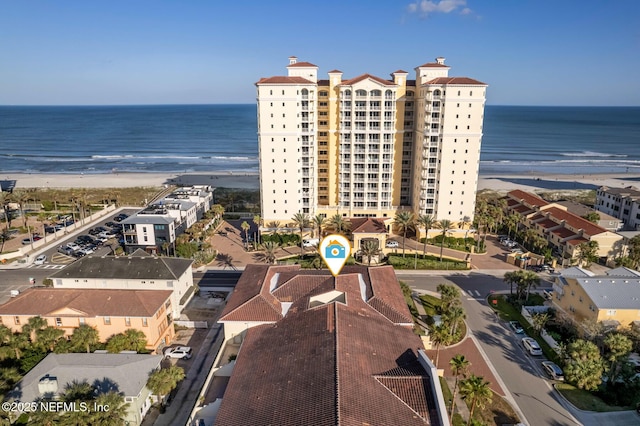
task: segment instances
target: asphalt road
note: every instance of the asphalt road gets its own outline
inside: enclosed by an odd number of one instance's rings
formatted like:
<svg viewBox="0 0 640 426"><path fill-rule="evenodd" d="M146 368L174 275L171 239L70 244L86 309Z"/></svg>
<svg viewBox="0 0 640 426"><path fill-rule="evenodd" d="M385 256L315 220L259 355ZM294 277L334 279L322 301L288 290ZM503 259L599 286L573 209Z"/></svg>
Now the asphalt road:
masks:
<svg viewBox="0 0 640 426"><path fill-rule="evenodd" d="M456 274L445 276L402 274L398 277L413 288L434 291L439 283L456 284L465 292L463 303L467 316L466 320L468 325L524 416L527 425L582 425L560 402L559 397L552 387L550 381L545 378L540 366L543 357L531 357L526 355L520 343L521 337L512 332L505 323L500 320L486 302L486 296L492 291L501 291L509 289L500 277L476 272L469 274Z"/></svg>

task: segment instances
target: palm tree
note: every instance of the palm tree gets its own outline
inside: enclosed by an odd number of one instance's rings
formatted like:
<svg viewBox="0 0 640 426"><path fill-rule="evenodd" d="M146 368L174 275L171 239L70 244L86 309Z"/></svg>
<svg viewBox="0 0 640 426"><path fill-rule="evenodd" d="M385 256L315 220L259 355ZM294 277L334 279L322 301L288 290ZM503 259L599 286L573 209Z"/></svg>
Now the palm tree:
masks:
<svg viewBox="0 0 640 426"><path fill-rule="evenodd" d="M261 237L260 233L260 229L263 223L263 221L260 215L257 214L253 216L253 222L256 224L257 228L257 240L256 242L259 246L260 244L260 237Z"/></svg>
<svg viewBox="0 0 640 426"><path fill-rule="evenodd" d="M440 258L440 262L442 262L443 258L443 247L446 236L450 229L451 229L452 223L449 219L443 219L437 222L435 227L442 230L442 235L441 233L442 238L441 241Z"/></svg>
<svg viewBox="0 0 640 426"><path fill-rule="evenodd" d="M460 392L465 398L469 398L471 401L469 420L467 424L470 424L473 417L473 413L477 405L478 406L483 407L487 403L491 401L493 396L489 381L484 380L483 376L477 376L471 373L470 377L461 381Z"/></svg>
<svg viewBox="0 0 640 426"><path fill-rule="evenodd" d="M94 389L92 385L85 380L82 381L75 379L65 385L64 390L61 396L61 399L66 402L85 401L92 400L94 397Z"/></svg>
<svg viewBox="0 0 640 426"><path fill-rule="evenodd" d="M443 313L443 321L451 326L450 332L452 339L455 338L456 333L458 325L466 318L466 314L464 310L461 306L452 306L451 308Z"/></svg>
<svg viewBox="0 0 640 426"><path fill-rule="evenodd" d="M99 335L97 329L93 327L86 324L83 324L76 328L73 332L70 339L72 347L79 349L86 349L87 354L91 352L91 347L96 345L99 341Z"/></svg>
<svg viewBox="0 0 640 426"><path fill-rule="evenodd" d="M36 331L43 329L48 326L48 321L39 316L29 318L27 325L26 323L22 328L22 332L28 335L33 343L36 339Z"/></svg>
<svg viewBox="0 0 640 426"><path fill-rule="evenodd" d="M10 193L2 191L0 191L0 207L2 210L3 215L5 219L6 227L5 226L6 231L8 231L10 224L8 208L8 204L10 199Z"/></svg>
<svg viewBox="0 0 640 426"><path fill-rule="evenodd" d="M425 229L425 238L423 248L423 255L427 256L426 255L426 250L429 230L434 227L436 221L434 217L431 215L424 214L426 215L420 215L417 220L417 224Z"/></svg>
<svg viewBox="0 0 640 426"><path fill-rule="evenodd" d="M58 341L63 338L64 334L65 334L64 330L50 326L44 327L46 328L35 330L37 347L38 346L43 349L48 351L53 352Z"/></svg>
<svg viewBox="0 0 640 426"><path fill-rule="evenodd" d="M14 333L10 335L8 340L6 343L7 347L13 352L13 356L18 360L20 360L22 355L22 350L31 346L29 339L28 334L24 333Z"/></svg>
<svg viewBox="0 0 640 426"><path fill-rule="evenodd" d="M127 341L128 350L134 350L138 352L144 351L147 345L147 339L145 333L137 329L132 328L127 330L123 333Z"/></svg>
<svg viewBox="0 0 640 426"><path fill-rule="evenodd" d="M350 223L347 221L345 221L341 215L336 213L335 215L330 218L328 224L332 227L333 231L340 234L344 234L350 227Z"/></svg>
<svg viewBox="0 0 640 426"><path fill-rule="evenodd" d="M369 267L372 259L372 258L378 256L381 252L377 241L367 240L361 245L360 250L362 254L363 258L367 258Z"/></svg>
<svg viewBox="0 0 640 426"><path fill-rule="evenodd" d="M245 248L246 251L248 239L248 230L250 229L250 225L245 221L243 221L241 225L241 229L243 230L244 234L244 239L243 237Z"/></svg>
<svg viewBox="0 0 640 426"><path fill-rule="evenodd" d="M119 393L112 391L100 394L95 400L96 407L108 407L108 410L99 410L92 412L91 426L108 426L125 424L125 419L128 413L129 403L126 403L124 397Z"/></svg>
<svg viewBox="0 0 640 426"><path fill-rule="evenodd" d="M436 345L436 357L435 364L436 368L438 367L439 353L441 346L447 346L451 341L451 336L448 327L444 324L437 326L433 326L430 330L429 335L431 342Z"/></svg>
<svg viewBox="0 0 640 426"><path fill-rule="evenodd" d="M465 357L464 355L458 354L451 359L449 363L451 367L452 373L454 374L455 380L452 398L452 401L450 413L450 418L452 418L454 413L455 405L455 399L457 394L459 381L459 377L461 374L464 378L467 375L468 367L472 364Z"/></svg>
<svg viewBox="0 0 640 426"><path fill-rule="evenodd" d="M219 204L214 204L212 207L213 214L215 215L217 219L219 219L223 217L225 210L223 206Z"/></svg>
<svg viewBox="0 0 640 426"><path fill-rule="evenodd" d="M27 191L23 190L15 190L11 193L10 198L14 203L18 204L19 211L21 216L23 220L23 226L27 228L27 218L24 211L24 206L29 199L30 199L30 195Z"/></svg>
<svg viewBox="0 0 640 426"><path fill-rule="evenodd" d="M406 251L405 243L407 231L415 229L416 221L415 215L412 212L404 211L396 214L393 224L397 227L399 231L403 233L403 257L405 257L405 249Z"/></svg>
<svg viewBox="0 0 640 426"><path fill-rule="evenodd" d="M300 234L300 240L301 258L304 254L303 237L303 233L305 229L309 227L310 221L308 215L304 213L298 212L292 217L292 221L299 230Z"/></svg>
<svg viewBox="0 0 640 426"><path fill-rule="evenodd" d="M528 301L529 294L532 287L535 289L540 285L540 277L532 271L522 271L522 279L523 283L526 287L526 295L525 302Z"/></svg>
<svg viewBox="0 0 640 426"><path fill-rule="evenodd" d="M513 296L513 285L519 283L517 282L521 279L521 275L519 272L521 271L511 271L504 274L504 276L503 281L509 284L510 284L510 295Z"/></svg>
<svg viewBox="0 0 640 426"><path fill-rule="evenodd" d="M280 244L276 242L272 241L267 241L261 244L264 254L264 260L270 264L274 264L276 260L276 252L279 247L280 249Z"/></svg>
<svg viewBox="0 0 640 426"><path fill-rule="evenodd" d="M318 235L317 233L317 238L321 239L322 237L322 228L325 223L325 217L322 215L318 214L312 218L312 222L315 226L317 229Z"/></svg>
<svg viewBox="0 0 640 426"><path fill-rule="evenodd" d="M185 376L184 371L181 367L175 366L158 370L151 373L147 382L147 388L155 395L159 397L163 406L164 402L164 396L169 394L172 390L176 388L179 382L183 380Z"/></svg>

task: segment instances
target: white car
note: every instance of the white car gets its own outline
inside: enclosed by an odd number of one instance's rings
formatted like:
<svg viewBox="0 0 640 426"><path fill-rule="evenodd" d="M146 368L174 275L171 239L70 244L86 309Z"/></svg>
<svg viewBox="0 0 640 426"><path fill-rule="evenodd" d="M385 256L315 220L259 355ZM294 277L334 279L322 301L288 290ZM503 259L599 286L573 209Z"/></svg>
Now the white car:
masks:
<svg viewBox="0 0 640 426"><path fill-rule="evenodd" d="M43 254L42 254L37 257L36 258L34 262L35 265L41 265L45 264L46 260L47 260L47 256Z"/></svg>
<svg viewBox="0 0 640 426"><path fill-rule="evenodd" d="M385 247L388 248L398 248L399 246L398 242L397 241L389 240L391 241L387 241Z"/></svg>
<svg viewBox="0 0 640 426"><path fill-rule="evenodd" d="M105 232L101 232L103 233L98 234L98 238L99 237L109 240L108 239L114 238L116 235L107 231Z"/></svg>
<svg viewBox="0 0 640 426"><path fill-rule="evenodd" d="M556 364L550 361L543 361L542 364L543 368L549 377L555 380L562 381L564 381L564 375L562 369Z"/></svg>
<svg viewBox="0 0 640 426"><path fill-rule="evenodd" d="M307 248L319 246L319 239L304 239L303 242L303 247Z"/></svg>
<svg viewBox="0 0 640 426"><path fill-rule="evenodd" d="M191 347L181 346L173 348L168 348L164 353L166 358L189 359L192 357L192 351Z"/></svg>
<svg viewBox="0 0 640 426"><path fill-rule="evenodd" d="M522 339L522 343L524 347L530 355L535 356L539 356L543 354L541 347L538 344L533 338L529 337L526 337Z"/></svg>
<svg viewBox="0 0 640 426"><path fill-rule="evenodd" d="M77 251L81 249L82 248L78 245L74 243L69 243L65 246L67 247L74 251Z"/></svg>

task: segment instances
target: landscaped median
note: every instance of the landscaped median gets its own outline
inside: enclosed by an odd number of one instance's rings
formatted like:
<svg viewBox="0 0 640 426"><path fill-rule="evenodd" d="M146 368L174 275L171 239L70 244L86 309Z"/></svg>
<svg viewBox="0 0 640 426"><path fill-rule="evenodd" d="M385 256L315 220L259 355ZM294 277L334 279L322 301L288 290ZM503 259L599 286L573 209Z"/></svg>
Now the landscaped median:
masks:
<svg viewBox="0 0 640 426"><path fill-rule="evenodd" d="M602 401L600 398L588 391L576 388L576 387L566 383L556 383L555 387L570 403L580 410L600 412L623 411L634 409L631 407L625 407L611 406Z"/></svg>

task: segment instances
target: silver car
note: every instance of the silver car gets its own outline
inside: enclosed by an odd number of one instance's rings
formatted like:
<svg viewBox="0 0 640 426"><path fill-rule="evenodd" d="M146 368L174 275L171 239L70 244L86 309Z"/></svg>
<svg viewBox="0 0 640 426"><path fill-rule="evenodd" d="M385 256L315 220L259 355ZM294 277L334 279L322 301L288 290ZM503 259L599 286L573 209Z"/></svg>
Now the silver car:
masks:
<svg viewBox="0 0 640 426"><path fill-rule="evenodd" d="M529 337L526 337L522 339L522 343L524 347L530 355L535 356L539 356L543 354L542 350L538 343L533 338Z"/></svg>
<svg viewBox="0 0 640 426"><path fill-rule="evenodd" d="M560 381L564 381L564 375L562 369L556 364L550 361L543 361L542 364L543 368L545 371L552 379Z"/></svg>

